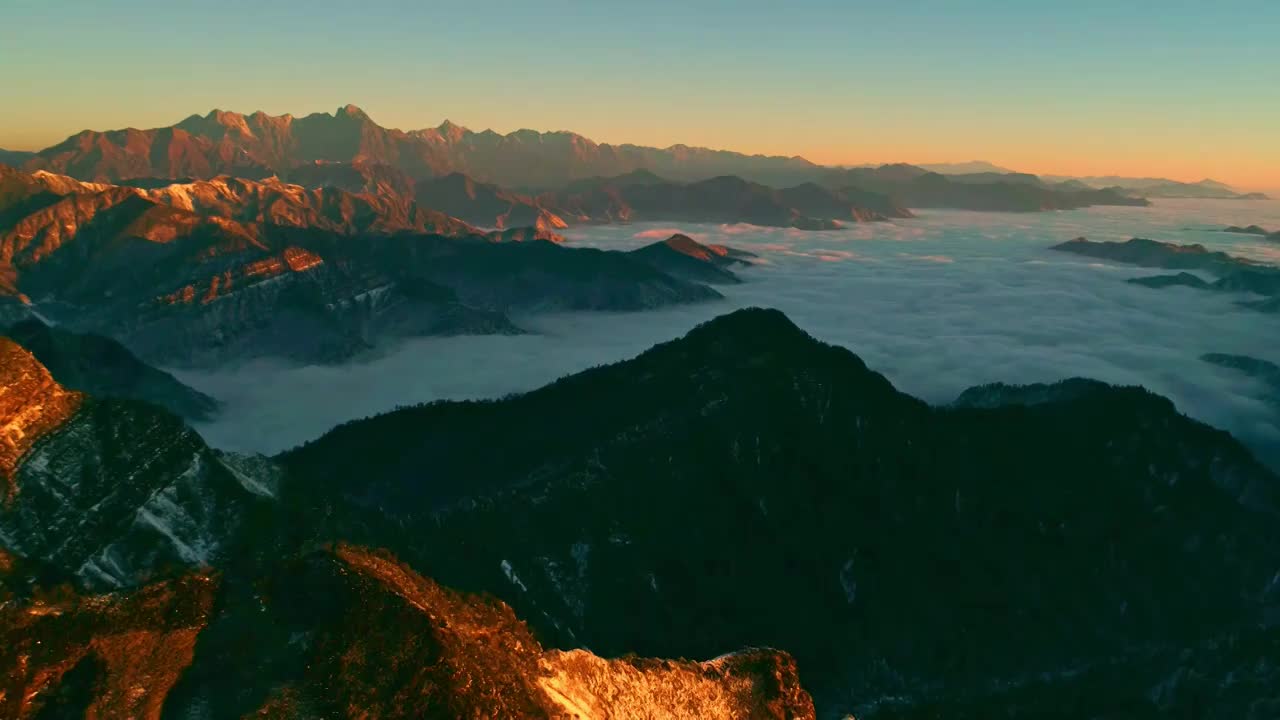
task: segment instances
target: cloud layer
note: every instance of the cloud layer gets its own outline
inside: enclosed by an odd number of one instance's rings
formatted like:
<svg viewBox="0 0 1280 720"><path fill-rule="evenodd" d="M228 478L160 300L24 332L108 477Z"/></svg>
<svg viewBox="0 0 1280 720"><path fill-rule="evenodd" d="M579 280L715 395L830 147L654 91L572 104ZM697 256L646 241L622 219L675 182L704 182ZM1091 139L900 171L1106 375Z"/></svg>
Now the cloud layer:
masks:
<svg viewBox="0 0 1280 720"><path fill-rule="evenodd" d="M1261 398L1266 391L1255 379L1199 360L1205 352L1243 353L1280 363L1280 318L1238 308L1235 296L1180 288L1153 290L1123 282L1126 278L1161 272L1094 262L1047 250L1050 245L1081 235L1097 240L1122 240L1135 236L1185 243L1194 242L1265 261L1277 262L1277 250L1252 237L1210 231L1228 224L1280 227L1280 202L1162 201L1150 208L1105 208L1027 215L925 210L914 220L856 225L840 231L814 232L735 225L644 225L577 228L568 234L574 244L623 249L638 247L678 231L708 242L721 242L760 254L759 266L740 271L747 283L723 288L726 301L646 313L549 315L517 319L538 334L515 337L432 338L407 342L380 356L339 368L255 364L232 371L182 374L183 379L227 402L220 421L199 428L215 446L272 453L316 436L334 424L408 404L443 398L490 397L531 389L562 375L631 356L736 306L778 307L817 338L848 347L905 391L935 403L949 402L968 386L995 381L1028 383L1082 375L1114 383L1140 384L1171 398L1184 413L1234 433L1274 464L1280 462L1280 420Z"/></svg>

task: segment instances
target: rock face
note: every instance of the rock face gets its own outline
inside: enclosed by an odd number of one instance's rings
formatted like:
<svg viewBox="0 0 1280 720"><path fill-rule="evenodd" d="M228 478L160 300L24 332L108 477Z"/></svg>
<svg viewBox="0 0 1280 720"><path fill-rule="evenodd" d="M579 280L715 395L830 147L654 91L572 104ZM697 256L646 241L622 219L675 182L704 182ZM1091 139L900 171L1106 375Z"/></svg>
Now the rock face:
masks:
<svg viewBox="0 0 1280 720"><path fill-rule="evenodd" d="M818 167L801 158L766 157L680 146L663 149L596 143L575 133L520 130L504 136L489 130L477 133L445 121L440 127L406 132L381 127L356 106L348 105L330 114L318 113L299 118L215 111L203 116L194 115L173 126L148 130L84 131L25 160L25 167L109 182L132 178L209 178L223 173L259 179L308 165L340 163L388 166L418 179L461 172L482 181L517 188L556 188L574 179L616 175L644 167L672 178L695 180L730 173L774 184L801 182Z"/></svg>
<svg viewBox="0 0 1280 720"><path fill-rule="evenodd" d="M0 338L0 422L4 430L4 470L9 496L0 508L0 549L12 556L30 559L55 576L74 579L81 587L101 589L135 584L170 568L201 566L219 560L225 541L233 537L247 517L271 499L270 477L250 477L208 447L177 418L156 407L131 401L99 400L63 390L35 358L7 338Z"/></svg>
<svg viewBox="0 0 1280 720"><path fill-rule="evenodd" d="M544 228L512 228L486 233L439 213L407 210L381 198L222 178L152 189L86 184L57 175L0 172L0 211L19 218L7 231L0 227L0 295L8 297L2 314L14 321L35 311L73 330L115 337L150 363L193 366L271 356L312 363L342 361L385 341L420 335L520 332L506 316L509 310L572 309L632 310L720 297L713 289L669 276L622 254L551 247L560 238Z"/></svg>
<svg viewBox="0 0 1280 720"><path fill-rule="evenodd" d="M0 605L0 715L14 719L63 717L159 719L169 692L192 661L198 634L208 624L217 584L210 576L197 574L144 587L128 595L85 597L66 589L19 604Z"/></svg>
<svg viewBox="0 0 1280 720"><path fill-rule="evenodd" d="M744 646L783 646L796 657L823 716L875 717L889 708L997 696L982 688L1029 688L1033 678L1066 678L1115 666L1129 669L1112 686L1116 698L1140 698L1150 712L1179 712L1197 705L1193 697L1149 697L1147 679L1179 668L1178 653L1245 636L1277 606L1273 579L1280 562L1280 481L1228 435L1182 417L1168 401L1141 390L1079 381L1040 388L977 392L979 407L933 408L898 392L851 353L815 342L774 311L748 310L726 315L633 360L575 375L529 394L499 402L433 404L350 424L280 458L288 471L283 494L305 517L322 518L316 539L342 538L391 548L410 565L453 587L491 592L513 605L551 645L662 656L706 657ZM1207 717L1230 717L1231 698L1208 699ZM503 453L491 452L493 437L502 437Z"/></svg>
<svg viewBox="0 0 1280 720"><path fill-rule="evenodd" d="M633 717L807 720L815 717L812 701L800 686L794 661L782 651L749 650L702 663L635 658L605 660L585 651L545 651L508 606L494 599L454 592L416 574L387 554L344 545L299 559L282 561L274 574L258 579L264 589L253 612L276 624L277 634L258 634L232 664L258 671L245 698L243 685L227 693L205 681L218 678L218 643L234 632L252 631L262 618L237 617L235 605L219 598L215 579L198 574L108 596L80 597L68 590L0 608L0 706L10 718L59 716L160 718L164 717L357 718L418 718L507 717L556 719Z"/></svg>
<svg viewBox="0 0 1280 720"><path fill-rule="evenodd" d="M0 474L4 477L7 487L7 502L11 504L19 489L17 476L20 465L41 439L59 429L79 411L84 399L81 394L65 390L31 354L11 340L0 338Z"/></svg>
<svg viewBox="0 0 1280 720"><path fill-rule="evenodd" d="M48 326L35 317L9 326L4 334L33 354L60 385L95 396L132 399L152 403L188 419L207 419L218 410L218 401L181 383L170 374L147 365L121 344L103 336L75 333Z"/></svg>
<svg viewBox="0 0 1280 720"><path fill-rule="evenodd" d="M721 245L704 245L682 234L676 234L665 240L654 243L630 252L629 255L667 274L697 282L712 283L736 283L741 281L730 268L736 266L749 266L754 254Z"/></svg>

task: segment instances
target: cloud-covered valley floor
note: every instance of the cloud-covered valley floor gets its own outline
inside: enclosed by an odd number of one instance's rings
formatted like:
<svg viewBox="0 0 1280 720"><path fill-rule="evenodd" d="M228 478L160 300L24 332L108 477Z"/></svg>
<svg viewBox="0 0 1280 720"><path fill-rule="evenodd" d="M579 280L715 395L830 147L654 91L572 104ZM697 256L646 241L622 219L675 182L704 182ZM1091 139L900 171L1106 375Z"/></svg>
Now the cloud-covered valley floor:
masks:
<svg viewBox="0 0 1280 720"><path fill-rule="evenodd" d="M745 283L721 288L725 301L640 313L575 313L516 318L534 335L415 339L343 367L297 367L262 361L214 373L177 373L185 381L225 402L225 410L216 421L197 427L214 446L243 451L276 452L316 437L337 423L428 400L491 397L532 389L563 375L632 356L733 308L754 305L779 308L818 339L848 347L902 390L934 403L948 403L967 387L988 382L1031 383L1083 376L1120 384L1139 384L1172 399L1183 413L1234 433L1274 466L1280 462L1280 417L1264 398L1272 391L1241 372L1204 363L1199 356L1211 352L1244 354L1280 363L1280 318L1235 306L1244 296L1178 287L1156 290L1126 283L1127 278L1168 271L1113 265L1048 250L1051 245L1082 235L1094 240L1123 240L1136 236L1181 243L1196 242L1237 255L1280 265L1280 246L1258 237L1212 231L1231 224L1280 228L1280 202L1166 200L1147 208L1101 208L1027 215L923 210L916 219L866 224L829 232L689 224L630 225L576 228L568 233L571 244L628 250L678 232L756 252L760 263L739 272Z"/></svg>

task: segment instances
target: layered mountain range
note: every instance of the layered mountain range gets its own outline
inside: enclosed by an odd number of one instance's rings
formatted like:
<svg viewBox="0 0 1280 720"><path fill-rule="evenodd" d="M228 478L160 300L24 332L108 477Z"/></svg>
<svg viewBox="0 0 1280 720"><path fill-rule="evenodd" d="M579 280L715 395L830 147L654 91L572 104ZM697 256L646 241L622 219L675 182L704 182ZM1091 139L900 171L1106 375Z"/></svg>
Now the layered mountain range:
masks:
<svg viewBox="0 0 1280 720"><path fill-rule="evenodd" d="M509 315L557 309L633 310L721 297L707 285L669 275L642 256L558 246L559 235L532 226L485 232L443 213L384 197L335 189L309 190L272 179L261 182L228 177L148 188L87 183L43 172L27 173L0 168L0 294L4 321L13 323L34 312L71 330L111 336L148 361L169 365L197 366L268 355L308 362L337 362L394 338L435 334L521 332Z"/></svg>
<svg viewBox="0 0 1280 720"><path fill-rule="evenodd" d="M949 207L978 210L1025 211L1074 208L1097 204L1140 205L1146 202L1115 190L1045 183L1034 176L990 171L962 176L947 176L906 165L848 170L819 166L801 158L752 155L678 145L664 149L596 143L575 133L520 130L504 135L488 130L477 133L447 121L439 127L410 131L384 128L350 104L331 113L316 113L301 118L217 111L192 116L173 126L146 130L85 131L30 156L10 157L28 171L44 170L89 181L153 184L158 179L209 178L225 175L256 180L275 176L310 187L331 186L410 199L488 227L541 222L555 228L555 216L593 222L633 219L680 219L713 222L746 222L817 229L832 227L832 222L907 217L907 207ZM637 172L650 180L634 183ZM910 168L911 177L901 177L903 168Z"/></svg>
<svg viewBox="0 0 1280 720"><path fill-rule="evenodd" d="M990 211L1031 212L1050 210L1066 210L1097 205L1146 206L1151 203L1144 198L1132 196L1116 188L1095 189L1072 183L1056 184L1046 183L1036 176L1027 174L986 172L945 175L908 164L894 164L870 168L855 168L839 171L825 179L828 184L839 187L850 187L886 194L912 208L949 208Z"/></svg>
<svg viewBox="0 0 1280 720"><path fill-rule="evenodd" d="M1234 225L1223 228L1223 232L1242 234L1247 234L1259 236L1271 241L1280 242L1280 231L1269 231L1257 225L1251 225L1243 227Z"/></svg>
<svg viewBox="0 0 1280 720"><path fill-rule="evenodd" d="M519 188L556 187L581 178L617 175L644 168L677 180L697 180L720 175L740 175L771 184L791 184L802 181L816 166L800 158L753 156L681 146L661 150L631 145L598 144L575 133L520 130L504 136L492 131L474 132L447 121L437 128L403 131L381 127L359 108L348 104L332 114L316 113L304 117L272 116L259 112L250 115L214 110L203 116L194 115L170 127L148 130L84 131L38 153L27 161L29 168L107 181L144 177L210 177L222 174L262 178L316 162L364 163L395 167L415 177L443 176L456 170L483 181Z"/></svg>
<svg viewBox="0 0 1280 720"><path fill-rule="evenodd" d="M1180 286L1222 292L1251 294L1261 299L1239 300L1238 305L1269 313L1280 312L1280 269L1218 251L1212 251L1200 244L1179 244L1136 238L1123 242L1094 242L1082 237L1053 246L1053 250L1140 266L1182 270L1178 274L1149 276L1130 279L1131 283L1153 288ZM1187 270L1201 271L1212 274L1217 279L1209 280Z"/></svg>
<svg viewBox="0 0 1280 720"><path fill-rule="evenodd" d="M988 386L965 393L954 407L932 407L899 392L847 350L816 342L775 311L743 310L713 320L632 360L574 375L528 394L497 401L431 404L351 423L278 458L242 458L211 452L171 414L149 405L77 396L79 405L44 401L62 391L30 354L9 345L0 398L33 398L3 406L5 427L39 428L8 453L17 490L0 511L1 585L13 597L0 613L6 647L3 696L26 716L46 707L154 708L168 717L384 717L486 715L618 717L645 705L659 716L808 717L811 691L820 717L926 718L953 706L958 717L1172 716L1264 719L1279 701L1272 653L1280 610L1280 482L1229 435L1183 417L1168 401L1144 391L1081 380L1040 387ZM701 663L602 659L630 654L718 660ZM138 662L118 662L125 637Z"/></svg>
<svg viewBox="0 0 1280 720"><path fill-rule="evenodd" d="M924 164L918 166L929 171L951 176L1001 175L1034 178L1036 182L1065 188L1088 189L1114 188L1131 195L1148 198L1252 199L1267 199L1266 194L1254 192L1242 192L1224 183L1207 178L1194 182L1184 182L1163 178L1146 177L1043 175L1038 177L1021 173L983 161Z"/></svg>
<svg viewBox="0 0 1280 720"><path fill-rule="evenodd" d="M544 192L533 196L510 192L495 185L478 183L458 172L414 185L418 201L480 225L503 227L519 221L550 228L563 228L570 224L663 221L703 222L729 224L741 223L812 230L838 229L844 222L861 222L913 217L911 212L883 194L864 192L841 192L809 183L779 190L734 176L722 176L689 183L671 182L643 169L619 176L577 180L559 191Z"/></svg>

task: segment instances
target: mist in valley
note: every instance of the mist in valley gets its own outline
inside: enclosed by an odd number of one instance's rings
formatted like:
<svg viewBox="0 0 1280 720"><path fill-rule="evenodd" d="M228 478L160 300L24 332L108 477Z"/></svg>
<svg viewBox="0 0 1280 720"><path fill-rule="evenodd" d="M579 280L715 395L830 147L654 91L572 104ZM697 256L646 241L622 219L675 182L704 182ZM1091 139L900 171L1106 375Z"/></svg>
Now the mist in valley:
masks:
<svg viewBox="0 0 1280 720"><path fill-rule="evenodd" d="M1240 354L1280 363L1280 318L1236 306L1249 296L1177 287L1157 290L1126 283L1125 279L1169 271L1109 264L1047 249L1079 235L1094 240L1124 240L1136 236L1177 243L1199 243L1240 256L1280 265L1280 246L1258 237L1217 232L1222 226L1254 224L1280 229L1280 202L1161 200L1149 208L1109 207L1031 214L921 211L918 218L819 232L739 226L653 224L577 227L567 232L571 244L626 250L682 232L704 242L722 243L758 254L756 265L737 271L744 283L719 287L723 301L637 313L563 313L514 318L530 335L419 338L386 347L347 365L298 367L265 360L211 372L176 372L182 380L220 399L226 407L216 421L196 426L213 446L240 451L275 453L318 436L336 424L408 405L442 399L489 398L530 390L564 375L636 355L656 343L675 338L701 322L740 306L775 307L816 338L847 347L904 391L936 404L951 402L963 389L987 382L1032 383L1082 376L1119 384L1142 385L1173 400L1182 413L1232 432L1272 465L1280 465L1280 416L1268 399L1277 391L1236 370L1212 366L1199 358L1209 352Z"/></svg>

